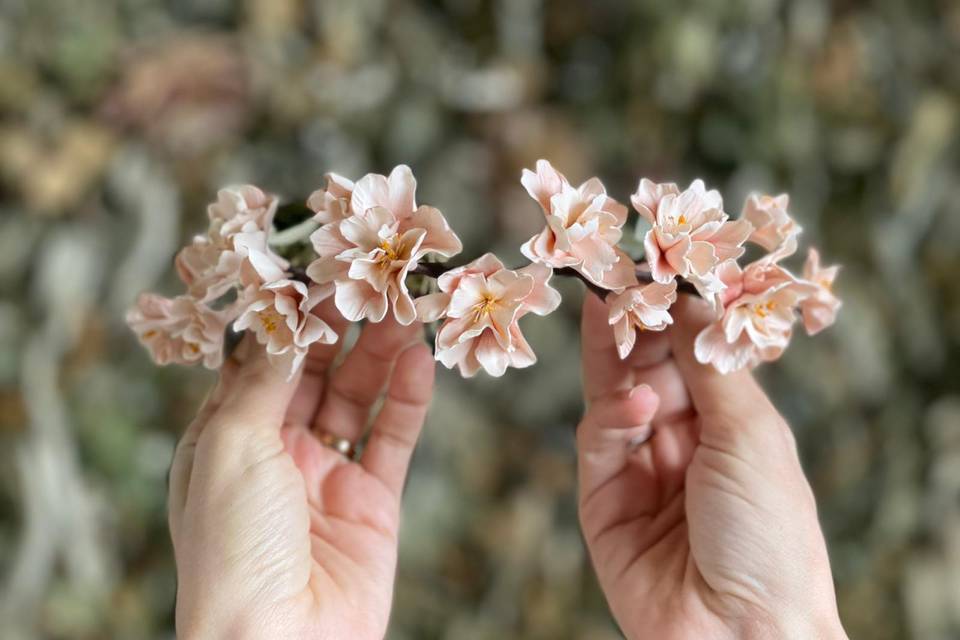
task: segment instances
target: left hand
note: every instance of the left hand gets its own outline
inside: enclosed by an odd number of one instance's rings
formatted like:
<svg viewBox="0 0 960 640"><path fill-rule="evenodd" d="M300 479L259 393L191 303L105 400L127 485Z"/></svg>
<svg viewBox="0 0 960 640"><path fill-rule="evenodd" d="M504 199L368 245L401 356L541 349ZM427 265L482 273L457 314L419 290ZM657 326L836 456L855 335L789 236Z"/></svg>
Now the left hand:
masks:
<svg viewBox="0 0 960 640"><path fill-rule="evenodd" d="M365 326L354 349L334 372L329 368L341 345L314 345L302 373L289 383L269 366L264 349L248 336L222 368L219 383L177 447L170 478L169 518L178 572L176 623L179 638L383 638L387 630L397 557L400 498L409 463L432 393L434 365L419 324L403 327L390 319ZM322 444L318 436L327 433L355 442L362 436L375 402L389 384L386 399L376 419L359 463ZM342 336L346 325L329 300L319 314Z"/></svg>

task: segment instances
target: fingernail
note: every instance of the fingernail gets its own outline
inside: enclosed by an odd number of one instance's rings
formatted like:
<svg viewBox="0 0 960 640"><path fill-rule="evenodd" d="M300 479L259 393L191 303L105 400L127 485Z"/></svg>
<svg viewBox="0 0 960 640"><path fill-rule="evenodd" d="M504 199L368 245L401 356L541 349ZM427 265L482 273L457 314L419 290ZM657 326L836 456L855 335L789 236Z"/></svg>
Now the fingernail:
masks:
<svg viewBox="0 0 960 640"><path fill-rule="evenodd" d="M648 441L653 436L653 430L650 424L640 425L634 428L643 428L640 432L629 440L627 444L629 450L635 450Z"/></svg>
<svg viewBox="0 0 960 640"><path fill-rule="evenodd" d="M638 392L643 391L650 391L653 389L647 384L641 384L631 389L628 395L629 398L633 398Z"/></svg>

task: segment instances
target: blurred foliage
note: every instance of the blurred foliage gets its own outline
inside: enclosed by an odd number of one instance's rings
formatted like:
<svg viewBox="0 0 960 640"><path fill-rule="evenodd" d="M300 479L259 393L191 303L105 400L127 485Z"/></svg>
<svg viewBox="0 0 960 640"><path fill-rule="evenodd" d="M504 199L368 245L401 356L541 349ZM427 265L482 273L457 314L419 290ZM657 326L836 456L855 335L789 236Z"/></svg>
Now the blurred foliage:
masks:
<svg viewBox="0 0 960 640"><path fill-rule="evenodd" d="M165 523L165 474L177 438L212 379L207 372L154 368L124 328L121 313L140 289L177 290L169 262L177 247L205 224L204 206L221 184L250 181L294 200L312 191L329 169L354 177L407 162L420 179L420 200L438 206L465 240L467 257L490 249L517 265L520 245L543 220L519 186L519 170L546 156L576 181L596 174L624 202L640 175L686 183L698 175L723 191L733 214L749 189L791 192L794 213L829 261L845 264L838 288L846 303L836 328L812 341L800 336L784 360L761 371L766 385L795 428L829 540L842 616L851 637L941 639L960 636L960 233L960 5L950 0L657 2L502 0L245 0L4 0L0 5L0 573L0 635L4 638L171 638L175 575ZM406 495L392 639L619 638L595 584L576 524L572 430L580 411L577 342L579 286L564 282L565 304L556 315L524 323L541 363L498 380L444 374Z"/></svg>

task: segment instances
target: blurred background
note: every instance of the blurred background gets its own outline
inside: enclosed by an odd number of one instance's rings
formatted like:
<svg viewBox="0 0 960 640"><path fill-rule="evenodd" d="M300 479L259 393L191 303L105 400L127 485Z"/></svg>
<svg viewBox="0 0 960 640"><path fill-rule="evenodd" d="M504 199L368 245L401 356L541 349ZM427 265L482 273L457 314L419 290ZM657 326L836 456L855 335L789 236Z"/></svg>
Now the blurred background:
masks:
<svg viewBox="0 0 960 640"><path fill-rule="evenodd" d="M330 169L352 177L409 163L420 180L418 200L440 207L466 243L465 258L490 250L520 265L519 245L542 226L542 215L519 186L520 169L545 156L577 183L595 174L625 203L641 175L685 183L698 176L722 190L733 215L750 189L791 193L792 210L829 263L844 264L838 287L845 304L837 326L814 340L799 335L784 359L759 374L796 430L830 547L842 618L852 638L960 638L960 123L960 5L952 0L643 2L510 0L245 0L0 0L0 638L172 638L175 577L165 518L165 476L178 435L213 379L209 371L154 367L122 323L122 313L141 289L176 293L171 257L190 235L205 228L205 205L223 184L249 181L292 200L304 198ZM531 369L466 381L445 370L405 497L400 569L391 635L393 639L620 638L599 593L575 521L573 427L581 411L577 346L579 283L562 282L565 305L549 318L523 321L541 363Z"/></svg>

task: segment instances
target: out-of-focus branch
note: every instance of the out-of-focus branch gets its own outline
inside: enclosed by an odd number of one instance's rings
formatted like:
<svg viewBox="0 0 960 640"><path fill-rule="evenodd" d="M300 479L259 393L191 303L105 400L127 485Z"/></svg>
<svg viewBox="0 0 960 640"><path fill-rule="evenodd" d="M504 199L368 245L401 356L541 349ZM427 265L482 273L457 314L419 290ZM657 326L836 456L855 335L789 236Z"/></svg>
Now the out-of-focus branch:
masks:
<svg viewBox="0 0 960 640"><path fill-rule="evenodd" d="M98 497L87 485L82 474L65 401L60 390L61 364L65 353L75 345L101 282L103 272L97 238L70 229L55 236L43 248L38 263L42 265L33 288L43 312L44 322L29 338L24 347L21 383L26 401L28 418L27 434L17 452L18 469L22 491L23 525L13 563L0 591L0 618L9 623L8 631L15 635L18 629L29 629L42 605L58 562L62 562L73 588L93 601L106 597L112 572L100 530L102 516Z"/></svg>

